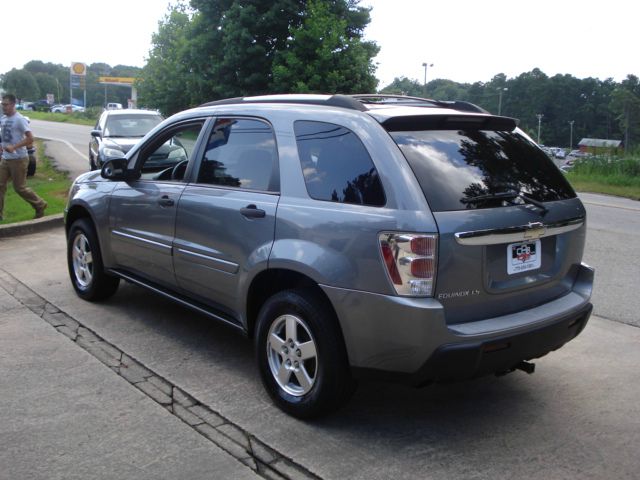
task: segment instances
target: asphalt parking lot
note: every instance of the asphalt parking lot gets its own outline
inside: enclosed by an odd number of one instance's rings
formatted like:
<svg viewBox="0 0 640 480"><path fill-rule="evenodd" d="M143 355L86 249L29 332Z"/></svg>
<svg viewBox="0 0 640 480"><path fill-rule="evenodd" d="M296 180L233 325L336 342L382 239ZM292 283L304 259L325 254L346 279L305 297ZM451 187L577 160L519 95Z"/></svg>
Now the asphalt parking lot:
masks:
<svg viewBox="0 0 640 480"><path fill-rule="evenodd" d="M583 334L560 350L538 360L535 375L518 372L502 377L486 377L475 381L416 389L378 383L363 383L347 407L324 420L301 423L276 409L262 390L254 364L251 342L226 328L127 283L108 302L93 304L78 299L68 281L61 215L9 226L0 231L0 392L0 479L222 478L429 479L473 478L478 479L636 479L640 465L636 447L640 442L640 318L640 297L634 289L640 280L638 261L630 252L640 233L638 202L584 194L590 223L584 260L596 267L595 312Z"/></svg>
<svg viewBox="0 0 640 480"><path fill-rule="evenodd" d="M640 330L634 326L594 316L583 333L566 347L539 360L533 376L518 372L502 377L487 377L470 382L416 389L384 384L362 384L350 404L332 417L307 423L292 419L273 407L263 392L254 368L251 343L231 331L131 285L123 285L112 300L98 305L78 300L68 282L64 257L65 239L59 227L42 232L0 239L0 388L5 394L0 409L0 478L132 478L171 478L322 478L326 479L447 478L637 478L640 431L639 380ZM142 379L122 372L141 367ZM180 406L197 416L191 418Z"/></svg>

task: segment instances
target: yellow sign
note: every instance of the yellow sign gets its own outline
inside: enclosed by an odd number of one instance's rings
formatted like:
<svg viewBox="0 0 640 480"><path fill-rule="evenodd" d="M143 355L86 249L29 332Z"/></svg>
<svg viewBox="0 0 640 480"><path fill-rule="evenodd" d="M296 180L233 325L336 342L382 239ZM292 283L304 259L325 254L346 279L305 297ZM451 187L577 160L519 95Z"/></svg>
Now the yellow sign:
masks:
<svg viewBox="0 0 640 480"><path fill-rule="evenodd" d="M73 62L71 65L71 74L76 75L85 76L87 68L86 64L78 62Z"/></svg>
<svg viewBox="0 0 640 480"><path fill-rule="evenodd" d="M133 77L112 77L100 76L99 79L99 83L104 84L108 84L129 85L133 85L135 78Z"/></svg>

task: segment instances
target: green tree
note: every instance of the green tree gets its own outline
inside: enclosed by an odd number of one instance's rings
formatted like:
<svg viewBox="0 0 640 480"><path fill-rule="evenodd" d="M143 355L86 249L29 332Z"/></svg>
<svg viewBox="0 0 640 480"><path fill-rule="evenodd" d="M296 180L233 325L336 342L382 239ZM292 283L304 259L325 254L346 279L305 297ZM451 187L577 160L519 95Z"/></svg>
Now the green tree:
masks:
<svg viewBox="0 0 640 480"><path fill-rule="evenodd" d="M38 84L33 74L27 70L21 69L19 70L15 68L5 74L3 80L3 87L6 92L14 94L18 99L35 100L40 97L40 92Z"/></svg>
<svg viewBox="0 0 640 480"><path fill-rule="evenodd" d="M186 107L193 104L191 98L194 86L194 78L191 65L191 47L194 41L192 34L193 27L191 21L190 14L184 4L178 4L171 9L159 24L158 32L152 36L152 46L147 63L140 73L139 79L135 84L138 90L138 102L140 106L146 106L156 108L166 114L174 113Z"/></svg>
<svg viewBox="0 0 640 480"><path fill-rule="evenodd" d="M616 116L620 129L624 135L624 144L627 151L636 145L640 138L640 80L635 75L629 75L612 93L610 107Z"/></svg>
<svg viewBox="0 0 640 480"><path fill-rule="evenodd" d="M425 89L423 85L416 80L402 76L394 78L393 82L380 90L380 93L385 94L406 95L408 96L425 97Z"/></svg>
<svg viewBox="0 0 640 480"><path fill-rule="evenodd" d="M286 47L290 29L300 25L305 9L306 0L275 0L268 2L261 0L192 0L191 5L196 11L193 18L193 36L192 47L188 61L196 79L193 102L238 96L269 93L271 89L273 63L276 52Z"/></svg>
<svg viewBox="0 0 640 480"><path fill-rule="evenodd" d="M48 62L46 63L39 60L31 60L24 65L24 69L30 72L35 77L39 87L39 98L43 98L48 93L54 94L55 103L69 102L69 66L65 66Z"/></svg>
<svg viewBox="0 0 640 480"><path fill-rule="evenodd" d="M375 91L377 81L374 76L375 68L371 60L380 50L373 42L362 41L364 26L369 23L369 10L352 4L339 14L331 10L330 2L319 0L308 0L301 25L290 29L290 34L285 49L276 52L273 69L273 89L277 91L290 92L331 92L350 93L359 92L366 93ZM349 23L349 18L357 19L358 23ZM349 17L351 10L355 15Z"/></svg>
<svg viewBox="0 0 640 480"><path fill-rule="evenodd" d="M69 68L67 67L63 67L58 64L54 64L50 62L45 63L39 60L33 60L26 63L23 68L28 71L35 75L39 73L54 75L62 68Z"/></svg>
<svg viewBox="0 0 640 480"><path fill-rule="evenodd" d="M121 65L117 65L113 67L105 63L93 63L88 66L87 71L86 83L87 93L87 106L105 106L107 102L117 102L126 106L128 101L132 97L131 87L124 85L105 85L100 83L100 78L105 76L138 78L142 69L138 67Z"/></svg>
<svg viewBox="0 0 640 480"><path fill-rule="evenodd" d="M450 80L442 79L436 79L427 83L427 96L436 100L456 100L469 101L469 84L461 84Z"/></svg>
<svg viewBox="0 0 640 480"><path fill-rule="evenodd" d="M158 32L154 37L149 59L143 70L139 84L140 102L158 108L165 113L171 113L206 101L229 97L261 94L279 91L319 90L324 91L373 91L375 80L371 59L377 52L376 45L361 40L364 29L369 21L369 10L357 6L360 0L275 0L268 2L261 0L191 0L191 9L182 4L173 7L159 26ZM308 71L293 83L294 74L289 70L297 68L299 61L311 63L318 68L328 68L329 73L321 82ZM311 39L300 29L305 21L317 34L324 33L323 40L328 41L326 47L310 51L300 39ZM315 14L311 14L308 5L314 5ZM277 66L278 80L274 75Z"/></svg>
<svg viewBox="0 0 640 480"><path fill-rule="evenodd" d="M51 74L47 73L36 73L34 76L39 88L40 98L44 98L48 94L53 94L55 98L57 94L58 88L58 82L55 76Z"/></svg>

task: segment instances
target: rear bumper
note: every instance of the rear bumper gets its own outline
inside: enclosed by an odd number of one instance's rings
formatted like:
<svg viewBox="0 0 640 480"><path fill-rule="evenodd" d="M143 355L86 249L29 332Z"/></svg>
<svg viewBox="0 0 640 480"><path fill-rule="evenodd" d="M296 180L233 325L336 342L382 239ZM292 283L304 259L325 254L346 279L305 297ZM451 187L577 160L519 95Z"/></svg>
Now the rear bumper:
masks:
<svg viewBox="0 0 640 480"><path fill-rule="evenodd" d="M414 385L422 385L433 382L470 379L488 374L506 372L514 369L521 361L539 358L560 347L577 336L585 328L592 311L592 305L588 304L580 311L569 315L550 325L520 334L505 336L482 342L450 344L439 347L419 370L413 374L405 375L402 381Z"/></svg>
<svg viewBox="0 0 640 480"><path fill-rule="evenodd" d="M447 325L442 305L434 299L414 299L341 290L325 287L325 291L334 305L342 328L351 366L355 375L360 378L375 378L416 385L432 382L467 379L491 373L508 371L522 361L537 358L557 349L578 335L588 322L592 309L590 299L594 273L590 267L582 265L572 290L564 296L534 308L508 315L463 324Z"/></svg>

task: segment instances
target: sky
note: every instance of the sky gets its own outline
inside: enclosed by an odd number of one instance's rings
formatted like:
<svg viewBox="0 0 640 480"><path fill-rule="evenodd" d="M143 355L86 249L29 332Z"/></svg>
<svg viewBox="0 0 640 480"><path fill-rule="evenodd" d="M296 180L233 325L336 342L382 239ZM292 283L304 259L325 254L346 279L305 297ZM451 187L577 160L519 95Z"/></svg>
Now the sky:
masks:
<svg viewBox="0 0 640 480"><path fill-rule="evenodd" d="M462 83L487 82L500 72L511 78L538 68L548 75L569 74L575 77L623 80L630 74L640 76L640 57L638 53L637 18L630 10L630 0L620 0L571 2L567 0L539 0L531 2L512 0L361 0L361 6L372 6L372 20L365 32L365 38L376 42L381 49L375 60L380 89L402 76L423 82L426 68L427 80L448 79ZM142 67L148 57L152 36L174 0L34 0L24 3L14 0L3 0L0 7L1 33L5 47L0 55L0 74L22 66L31 59L68 65L73 62L118 64Z"/></svg>

